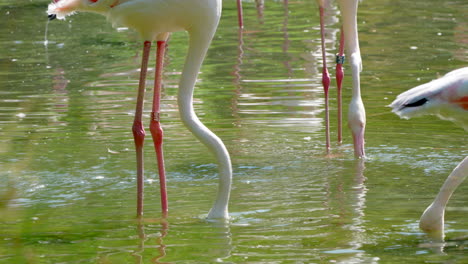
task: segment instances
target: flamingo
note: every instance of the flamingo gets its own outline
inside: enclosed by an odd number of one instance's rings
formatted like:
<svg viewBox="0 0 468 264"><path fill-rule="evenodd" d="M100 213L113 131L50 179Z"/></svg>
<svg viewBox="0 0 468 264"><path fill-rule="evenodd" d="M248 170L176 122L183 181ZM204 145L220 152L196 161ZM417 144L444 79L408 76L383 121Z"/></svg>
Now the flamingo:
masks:
<svg viewBox="0 0 468 264"><path fill-rule="evenodd" d="M354 153L356 157L361 158L365 157L364 142L364 136L366 121L366 117L364 105L361 97L360 86L360 73L362 70L362 61L360 53L357 25L357 14L358 0L337 0L342 16L342 22L339 52L337 56L336 77L338 90L338 142L342 141L341 128L341 117L342 113L341 98L341 86L343 75L342 65L344 61L343 53L345 48L350 60L353 81L352 88L352 97L349 105L348 116L348 125L352 133L354 146ZM328 106L329 104L329 96L330 76L327 67L326 59L324 23L325 9L329 4L329 0L316 0L319 6L320 18L321 43L323 64L322 75L322 83L324 88L325 102L325 114L326 146L327 154L330 149L329 112Z"/></svg>
<svg viewBox="0 0 468 264"><path fill-rule="evenodd" d="M177 99L181 119L184 124L215 156L218 164L219 172L219 183L217 195L215 202L208 214L207 218L218 218L229 219L228 207L232 178L232 168L229 154L223 142L200 121L195 113L193 105L193 91L198 73L215 32L220 18L223 0L61 0L54 0L48 7L49 20L54 18L63 19L67 16L79 11L96 13L106 16L108 20L114 24L124 25L137 31L144 41L142 60L134 122L132 128L135 143L137 160L137 217L143 217L143 184L144 180L143 171L143 145L145 133L142 123L142 117L148 59L152 42L157 41L156 71L155 78L153 104L151 115L150 128L156 152L160 180L161 202L163 217L167 215L168 209L163 152L162 147L163 133L160 123L160 95L163 59L168 37L171 32L182 31L187 31L189 35L189 46L187 55L180 79Z"/></svg>
<svg viewBox="0 0 468 264"><path fill-rule="evenodd" d="M399 95L390 105L393 109L392 111L403 118L408 118L425 114L434 114L443 119L451 120L460 125L468 132L468 67L464 67L450 72L440 78L413 88ZM437 237L443 238L444 228L444 216L445 208L452 194L468 175L468 155L460 162L447 178L433 202L427 208L422 215L420 219L419 225L421 229Z"/></svg>

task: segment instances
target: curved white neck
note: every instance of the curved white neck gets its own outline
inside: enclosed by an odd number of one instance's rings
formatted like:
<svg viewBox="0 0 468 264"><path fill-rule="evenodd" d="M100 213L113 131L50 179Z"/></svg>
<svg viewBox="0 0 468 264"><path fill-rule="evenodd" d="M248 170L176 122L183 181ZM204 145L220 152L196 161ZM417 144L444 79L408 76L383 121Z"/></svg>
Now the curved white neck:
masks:
<svg viewBox="0 0 468 264"><path fill-rule="evenodd" d="M216 28L215 24L213 31L208 28L203 28L203 30L197 31L193 28L189 33L190 36L188 53L183 71L181 77L179 85L178 102L181 118L186 127L215 155L219 169L219 185L217 197L214 205L208 214L208 218L228 218L228 205L230 194L232 175L232 169L229 154L222 141L212 132L205 126L201 122L196 115L193 106L193 92L198 73Z"/></svg>

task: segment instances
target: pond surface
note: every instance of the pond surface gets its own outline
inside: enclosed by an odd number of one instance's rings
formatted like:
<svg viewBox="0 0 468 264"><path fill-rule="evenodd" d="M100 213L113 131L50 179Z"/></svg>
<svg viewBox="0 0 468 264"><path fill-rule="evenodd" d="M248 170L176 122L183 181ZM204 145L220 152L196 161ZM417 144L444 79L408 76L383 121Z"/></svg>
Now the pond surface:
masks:
<svg viewBox="0 0 468 264"><path fill-rule="evenodd" d="M386 106L401 92L457 68L468 65L468 25L466 0L442 1L362 1L359 10L359 29L364 68L362 75L362 93L367 113L366 149L368 160L354 160L350 132L345 128L343 144L332 143L332 158L325 156L323 96L320 73L321 69L318 10L315 1L244 1L245 28L241 35L238 31L235 0L225 0L222 20L201 71L195 92L195 108L202 121L224 141L232 156L234 174L229 223L206 222L204 218L213 202L217 186L217 169L212 156L185 128L179 120L175 96L186 50L187 34L180 32L172 35L166 63L162 108L170 213L166 220L161 219L155 158L149 137L145 144L146 180L144 222L135 221L135 168L134 145L131 131L142 45L135 33L129 30L112 28L103 17L92 14L80 14L49 24L47 46L45 40L47 0L0 0L0 263L400 263L467 263L468 205L468 184L461 185L452 198L446 212L446 242L443 255L418 227L418 219L455 165L468 155L466 132L455 125L432 116L401 120ZM339 32L338 11L332 8L327 21L327 51L331 66ZM331 98L332 138L336 138L336 99ZM344 102L349 102L351 78L346 66ZM149 98L145 107L146 126L149 119Z"/></svg>

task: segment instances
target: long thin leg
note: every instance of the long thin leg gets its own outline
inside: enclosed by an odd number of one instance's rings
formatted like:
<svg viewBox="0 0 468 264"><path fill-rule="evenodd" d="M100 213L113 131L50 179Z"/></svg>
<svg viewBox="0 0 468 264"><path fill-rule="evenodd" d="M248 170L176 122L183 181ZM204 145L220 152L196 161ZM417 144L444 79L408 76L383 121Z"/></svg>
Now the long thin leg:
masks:
<svg viewBox="0 0 468 264"><path fill-rule="evenodd" d="M166 181L164 165L163 147L163 131L160 122L160 107L162 76L163 63L164 55L166 47L166 41L157 41L157 45L156 66L155 72L154 91L152 113L151 112L150 131L152 136L157 157L158 169L160 183L161 205L162 211L164 218L167 214L168 210L168 206L166 186Z"/></svg>
<svg viewBox="0 0 468 264"><path fill-rule="evenodd" d="M144 100L145 88L145 84L147 71L148 61L151 45L151 41L144 41L144 47L142 57L142 61L140 75L139 84L135 114L134 122L132 128L136 150L137 164L137 217L141 217L143 214L143 200L144 178L143 174L144 170L143 157L143 144L145 136L145 132L142 123L142 117Z"/></svg>
<svg viewBox="0 0 468 264"><path fill-rule="evenodd" d="M337 102L338 112L337 116L338 122L338 132L337 139L338 143L342 143L342 82L344 75L344 73L342 65L343 65L345 60L344 51L344 33L342 28L341 28L340 32L340 37L339 52L336 56L336 70L337 92Z"/></svg>
<svg viewBox="0 0 468 264"><path fill-rule="evenodd" d="M243 28L243 13L242 4L241 0L237 0L238 17L238 20L239 28Z"/></svg>
<svg viewBox="0 0 468 264"><path fill-rule="evenodd" d="M324 7L320 6L319 8L320 12L320 18L321 40L322 56L323 62L322 79L322 83L324 88L325 104L325 118L326 140L326 147L327 153L329 152L330 148L330 141L329 118L329 106L328 108L329 102L329 98L328 94L330 82L330 78L327 67L326 60L325 42L324 21Z"/></svg>

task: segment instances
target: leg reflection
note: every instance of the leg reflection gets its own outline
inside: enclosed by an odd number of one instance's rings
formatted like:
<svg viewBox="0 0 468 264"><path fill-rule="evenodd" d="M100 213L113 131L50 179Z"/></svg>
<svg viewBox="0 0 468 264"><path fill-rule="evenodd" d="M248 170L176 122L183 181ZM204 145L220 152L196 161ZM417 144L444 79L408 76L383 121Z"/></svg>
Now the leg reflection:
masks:
<svg viewBox="0 0 468 264"><path fill-rule="evenodd" d="M151 259L150 263L161 264L166 263L170 262L164 262L160 261L166 256L166 246L164 243L163 239L167 236L168 232L169 224L167 220L163 218L160 221L161 226L160 233L156 241L156 247L159 254ZM139 242L138 249L134 252L132 254L136 259L135 263L140 264L146 263L144 260L145 250L146 246L145 245L148 240L150 236L147 236L145 232L145 227L143 222L139 221L137 225L137 233L139 238ZM154 255L154 253L152 250L147 254ZM154 245L151 249L155 248Z"/></svg>

